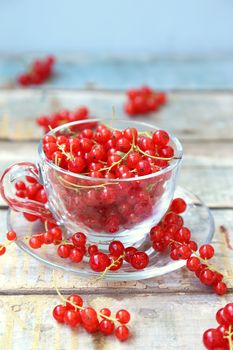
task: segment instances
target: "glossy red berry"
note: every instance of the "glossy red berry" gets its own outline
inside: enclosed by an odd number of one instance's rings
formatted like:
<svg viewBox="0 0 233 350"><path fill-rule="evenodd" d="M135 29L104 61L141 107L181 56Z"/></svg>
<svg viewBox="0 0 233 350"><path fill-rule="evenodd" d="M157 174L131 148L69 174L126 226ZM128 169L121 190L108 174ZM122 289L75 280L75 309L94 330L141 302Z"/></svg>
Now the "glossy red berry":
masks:
<svg viewBox="0 0 233 350"><path fill-rule="evenodd" d="M170 206L170 210L177 214L181 214L181 213L185 212L187 205L185 201L181 198L175 198L172 202Z"/></svg>
<svg viewBox="0 0 233 350"><path fill-rule="evenodd" d="M143 269L147 266L149 262L149 258L147 254L145 252L141 251L138 251L134 253L131 259L131 265L136 269Z"/></svg>
<svg viewBox="0 0 233 350"><path fill-rule="evenodd" d="M110 309L106 308L102 308L100 311L101 317L104 318L104 316L110 317L111 316L111 312Z"/></svg>
<svg viewBox="0 0 233 350"><path fill-rule="evenodd" d="M129 263L131 263L132 256L137 252L137 249L134 247L127 247L125 250L125 255L124 260Z"/></svg>
<svg viewBox="0 0 233 350"><path fill-rule="evenodd" d="M190 257L187 261L186 265L189 270L192 271L197 271L199 269L200 265L201 264L199 259L196 257Z"/></svg>
<svg viewBox="0 0 233 350"><path fill-rule="evenodd" d="M109 335L113 334L115 327L114 323L112 321L105 319L100 322L99 327L100 332L107 336L108 335Z"/></svg>
<svg viewBox="0 0 233 350"><path fill-rule="evenodd" d="M54 319L61 323L64 323L64 317L66 310L66 308L62 305L57 305L53 310L53 315Z"/></svg>
<svg viewBox="0 0 233 350"><path fill-rule="evenodd" d="M224 317L228 323L229 322L231 324L233 324L233 303L229 303L224 307L224 311L223 313Z"/></svg>
<svg viewBox="0 0 233 350"><path fill-rule="evenodd" d="M212 285L215 280L215 276L214 272L208 269L204 269L206 270L203 270L200 274L199 278L202 283L206 285Z"/></svg>
<svg viewBox="0 0 233 350"><path fill-rule="evenodd" d="M76 232L76 233L72 235L72 241L75 246L84 246L86 243L86 235L84 233L80 232Z"/></svg>
<svg viewBox="0 0 233 350"><path fill-rule="evenodd" d="M117 310L116 317L121 324L127 324L130 320L130 313L126 310L123 309L118 311Z"/></svg>
<svg viewBox="0 0 233 350"><path fill-rule="evenodd" d="M125 341L129 338L130 332L129 334L129 330L126 325L122 325L118 327L117 327L115 331L115 334L117 338L121 341Z"/></svg>
<svg viewBox="0 0 233 350"><path fill-rule="evenodd" d="M84 306L83 305L83 300L79 295L74 294L70 295L67 299L67 300L80 307ZM68 302L66 302L66 309L75 310L75 307L71 304Z"/></svg>
<svg viewBox="0 0 233 350"><path fill-rule="evenodd" d="M111 262L108 256L105 254L101 252L97 252L97 253L91 255L90 257L89 264L93 271L94 270L96 272L103 272L106 268L106 267L110 265Z"/></svg>
<svg viewBox="0 0 233 350"><path fill-rule="evenodd" d="M0 256L2 256L6 251L6 247L2 245L0 245Z"/></svg>
<svg viewBox="0 0 233 350"><path fill-rule="evenodd" d="M218 282L217 284L215 284L213 288L216 294L221 295L222 295L226 294L227 290L227 285L223 282L222 281Z"/></svg>
<svg viewBox="0 0 233 350"><path fill-rule="evenodd" d="M158 130L154 132L153 137L153 142L157 145L161 147L166 146L169 142L170 138L167 132L163 130Z"/></svg>
<svg viewBox="0 0 233 350"><path fill-rule="evenodd" d="M223 338L221 333L219 330L215 329L211 328L213 329L208 329L203 335L203 342L206 348L209 349L217 349L217 348L222 346L223 342Z"/></svg>
<svg viewBox="0 0 233 350"><path fill-rule="evenodd" d="M125 249L123 244L119 241L112 241L109 245L109 250L110 254L111 254L116 257L120 257L119 256L124 254Z"/></svg>
<svg viewBox="0 0 233 350"><path fill-rule="evenodd" d="M214 248L209 244L204 244L206 245L202 245L199 250L200 255L202 259L211 259L213 257L214 253Z"/></svg>
<svg viewBox="0 0 233 350"><path fill-rule="evenodd" d="M220 308L217 312L216 315L216 319L217 321L220 325L224 325L228 326L229 324L229 322L225 319L224 314L224 308Z"/></svg>
<svg viewBox="0 0 233 350"><path fill-rule="evenodd" d="M75 263L78 263L82 261L84 256L83 251L81 249L77 248L72 248L70 251L69 256L70 260Z"/></svg>
<svg viewBox="0 0 233 350"><path fill-rule="evenodd" d="M90 245L88 248L88 254L90 255L94 254L98 252L98 248L97 245Z"/></svg>
<svg viewBox="0 0 233 350"><path fill-rule="evenodd" d="M32 236L29 240L29 246L33 249L37 249L41 247L42 246L42 242L41 241L38 237L34 236Z"/></svg>
<svg viewBox="0 0 233 350"><path fill-rule="evenodd" d="M63 244L59 246L57 252L58 250L58 255L62 258L68 258L70 256L70 252L71 250L70 245L67 245Z"/></svg>
<svg viewBox="0 0 233 350"><path fill-rule="evenodd" d="M71 310L66 310L64 316L64 323L68 324L70 327L74 327L81 322L81 319L79 311Z"/></svg>
<svg viewBox="0 0 233 350"><path fill-rule="evenodd" d="M16 240L17 236L16 232L14 231L8 231L7 234L7 238L9 241L13 241Z"/></svg>

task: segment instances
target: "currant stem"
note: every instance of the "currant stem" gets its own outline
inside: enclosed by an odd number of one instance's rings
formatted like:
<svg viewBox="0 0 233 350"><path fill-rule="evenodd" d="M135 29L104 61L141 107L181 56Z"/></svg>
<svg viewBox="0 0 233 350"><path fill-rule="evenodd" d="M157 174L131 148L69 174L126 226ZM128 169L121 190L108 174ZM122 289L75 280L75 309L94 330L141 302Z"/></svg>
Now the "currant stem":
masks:
<svg viewBox="0 0 233 350"><path fill-rule="evenodd" d="M139 148L139 146L136 146L136 148L139 152L148 157L154 159L158 160L162 160L169 161L175 159L181 159L181 157L175 157L175 156L168 158L156 156L149 155Z"/></svg>
<svg viewBox="0 0 233 350"><path fill-rule="evenodd" d="M122 259L124 259L125 255L126 254L124 254L120 255L116 260L113 260L111 264L107 266L101 275L96 278L95 282L99 281L100 280L104 279L104 277L106 274L111 268L111 267L116 266L118 262Z"/></svg>

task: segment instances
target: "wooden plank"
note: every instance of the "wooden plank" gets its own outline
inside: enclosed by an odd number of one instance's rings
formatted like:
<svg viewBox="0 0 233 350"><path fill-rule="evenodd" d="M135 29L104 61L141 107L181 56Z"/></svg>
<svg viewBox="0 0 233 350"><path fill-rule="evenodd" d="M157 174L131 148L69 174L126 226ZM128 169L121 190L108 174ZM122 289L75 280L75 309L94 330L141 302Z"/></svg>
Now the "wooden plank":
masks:
<svg viewBox="0 0 233 350"><path fill-rule="evenodd" d="M125 89L132 86L139 86L143 84L148 84L156 88L165 89L233 89L233 80L232 76L233 68L233 57L182 57L184 58L147 56L135 57L100 55L96 55L68 54L70 55L57 55L56 73L53 79L47 82L43 87L81 88L90 87L113 89ZM25 71L27 67L32 60L41 56L41 54L36 53L32 55L21 55L15 56L5 55L0 57L0 87L11 87L15 86L15 80L17 75Z"/></svg>
<svg viewBox="0 0 233 350"><path fill-rule="evenodd" d="M0 139L22 140L37 139L41 138L41 131L35 122L36 117L63 108L67 108L72 110L81 105L88 105L92 115L96 117L110 119L112 114L112 105L116 107L117 118L122 119L128 118L123 111L123 105L126 99L124 93L119 93L95 91L68 91L54 90L52 91L28 90L2 91L0 93ZM169 94L168 99L168 104L158 112L153 114L149 117L139 118L136 119L155 124L171 131L182 140L232 140L233 128L233 120L232 116L233 104L233 93L229 92L222 93L208 92L174 92Z"/></svg>
<svg viewBox="0 0 233 350"><path fill-rule="evenodd" d="M57 272L57 280L59 288L67 292L71 291L75 287L82 293L93 294L102 292L108 294L115 294L117 289L117 294L128 293L153 293L198 292L206 294L211 291L204 286L200 285L199 280L184 268L157 278L142 281L114 282L100 281L93 284L93 280L80 278L76 275L60 271ZM9 252L1 257L0 274L0 294L27 294L36 293L40 294L49 293L55 293L52 284L52 270L24 253L13 245L8 248ZM216 231L213 242L216 252L215 265L219 266L222 271L233 276L233 259L232 248L233 244L232 240L233 224L233 210L212 210L214 216L216 225ZM6 231L6 210L0 210L0 242L4 240L4 234Z"/></svg>
<svg viewBox="0 0 233 350"><path fill-rule="evenodd" d="M184 141L184 150L185 154L180 175L179 184L184 187L192 191L201 197L209 206L214 207L218 206L223 207L233 207L233 192L228 190L232 184L233 163L232 150L233 143L228 142L215 144L216 142L197 142ZM0 142L0 175L10 165L17 162L28 161L33 162L37 161L37 142L16 142L12 143L8 142ZM4 205L3 201L0 197L0 205Z"/></svg>
<svg viewBox="0 0 233 350"><path fill-rule="evenodd" d="M164 349L169 350L192 350L203 349L202 340L202 335L206 329L217 326L215 319L215 313L222 306L228 302L232 301L232 294L225 298L220 298L214 295L172 295L164 293L159 295L130 295L107 297L103 294L99 296L84 296L85 302L99 310L102 306L109 307L115 313L118 309L125 308L131 312L130 328L132 336L126 343L121 343L113 336L104 337L100 334L89 335L82 327L72 330L66 326L58 324L52 317L51 313L54 306L60 303L57 296L0 296L1 307L0 320L0 340L3 344L3 350L15 350L19 349L30 350L58 350L75 349L84 350L88 349L93 350L143 349L146 345L147 349L156 350Z"/></svg>

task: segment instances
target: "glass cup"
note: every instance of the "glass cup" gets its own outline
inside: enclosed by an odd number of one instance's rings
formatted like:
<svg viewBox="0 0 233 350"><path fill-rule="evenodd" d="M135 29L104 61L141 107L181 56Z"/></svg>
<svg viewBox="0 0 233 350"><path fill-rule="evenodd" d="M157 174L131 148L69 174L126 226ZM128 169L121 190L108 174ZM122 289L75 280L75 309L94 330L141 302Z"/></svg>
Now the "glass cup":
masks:
<svg viewBox="0 0 233 350"><path fill-rule="evenodd" d="M122 241L126 246L140 244L152 227L159 222L169 207L170 203L173 198L182 157L182 146L177 138L170 134L170 144L174 148L175 157L167 167L158 172L143 176L124 179L117 179L95 178L70 172L56 165L45 156L41 140L38 150L39 159L37 166L31 163L17 163L8 168L3 175L1 181L1 194L6 201L14 210L39 216L46 220L55 221L64 226L69 234L78 231L84 231L90 243L108 244L114 239ZM62 125L51 131L46 135L67 135L74 134L85 128L95 129L96 125L100 123L121 130L130 127L135 128L140 132L153 132L158 128L153 125L144 122L124 120L102 120L97 119L74 122ZM48 201L45 205L29 199L17 197L15 193L15 183L26 176L32 176L43 185L47 195Z"/></svg>

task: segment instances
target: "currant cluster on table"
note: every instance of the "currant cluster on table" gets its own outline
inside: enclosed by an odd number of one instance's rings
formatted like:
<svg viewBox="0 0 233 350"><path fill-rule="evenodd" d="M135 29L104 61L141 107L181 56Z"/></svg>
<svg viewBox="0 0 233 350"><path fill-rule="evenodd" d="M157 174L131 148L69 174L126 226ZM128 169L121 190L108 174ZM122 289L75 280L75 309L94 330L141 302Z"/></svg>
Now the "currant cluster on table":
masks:
<svg viewBox="0 0 233 350"><path fill-rule="evenodd" d="M22 74L18 76L17 81L21 86L38 85L43 83L51 77L53 73L53 68L55 63L55 59L54 56L49 56L43 59L38 59L33 62L32 63L29 68L27 72Z"/></svg>
<svg viewBox="0 0 233 350"><path fill-rule="evenodd" d="M127 97L128 99L124 107L125 112L130 116L132 116L146 114L157 111L161 106L165 104L167 100L166 95L164 92L159 92L155 91L149 87L147 86L143 86L143 87L136 89L131 89L127 91Z"/></svg>
<svg viewBox="0 0 233 350"><path fill-rule="evenodd" d="M64 323L73 328L74 327L81 326L89 333L94 333L99 332L106 336L110 335L115 334L116 338L121 341L125 341L129 338L130 334L128 327L126 325L130 320L130 314L127 310L123 309L117 311L115 317L111 317L111 312L109 308L103 308L98 313L94 308L90 307L83 307L83 299L79 295L73 294L66 299L62 297L64 303L62 306L61 304L56 306L53 311L53 315L54 319L60 323Z"/></svg>
<svg viewBox="0 0 233 350"><path fill-rule="evenodd" d="M214 349L217 350L233 350L233 303L229 303L224 307L219 309L216 314L216 319L219 324L217 328L212 328L205 331L203 335L203 342L206 348L210 350Z"/></svg>
<svg viewBox="0 0 233 350"><path fill-rule="evenodd" d="M170 252L170 256L172 260L180 260L178 259L186 260L186 267L191 271L195 273L200 282L213 288L214 292L219 295L224 295L227 291L226 283L222 281L224 277L222 273L218 272L214 266L209 264L209 260L214 256L214 250L213 246L209 244L205 244L200 247L197 254L198 247L196 242L191 239L191 233L189 229L184 226L184 220L180 214L184 212L186 208L186 204L184 200L180 198L175 198L171 204L170 208L159 224L153 227L150 232L150 240L151 238L153 248L157 251L162 252L169 248Z"/></svg>
<svg viewBox="0 0 233 350"><path fill-rule="evenodd" d="M77 108L73 111L66 110L62 110L58 112L50 114L51 115L44 115L37 118L36 121L39 126L43 128L44 132L45 133L57 127L66 123L68 123L76 121L85 120L89 118L90 117L90 113L88 108L84 106Z"/></svg>

